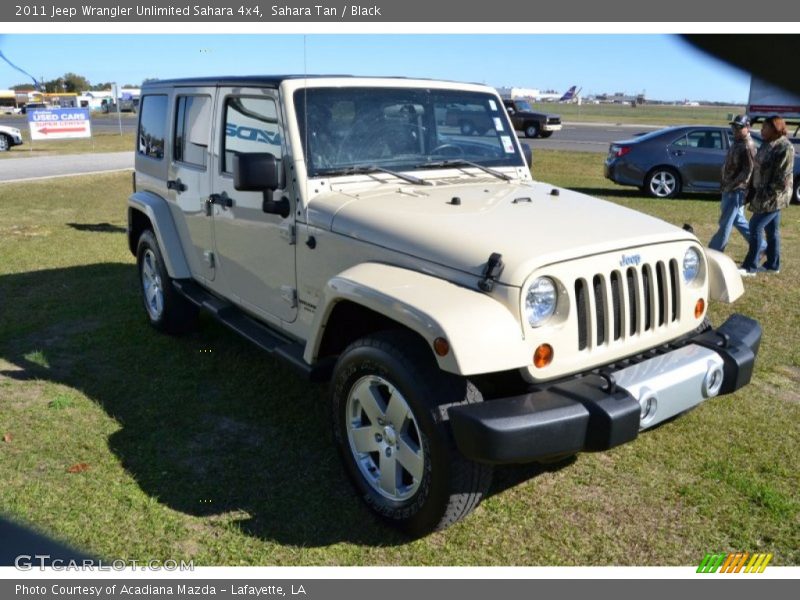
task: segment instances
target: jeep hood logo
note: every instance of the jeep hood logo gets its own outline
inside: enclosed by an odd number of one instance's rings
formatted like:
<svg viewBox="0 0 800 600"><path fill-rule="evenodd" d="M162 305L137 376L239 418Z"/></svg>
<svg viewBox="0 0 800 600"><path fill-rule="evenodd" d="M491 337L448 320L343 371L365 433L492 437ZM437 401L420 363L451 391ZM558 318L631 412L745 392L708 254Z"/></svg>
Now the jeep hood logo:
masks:
<svg viewBox="0 0 800 600"><path fill-rule="evenodd" d="M621 267L628 266L638 266L641 262L641 258L640 254L627 255L623 254L621 258L619 263Z"/></svg>

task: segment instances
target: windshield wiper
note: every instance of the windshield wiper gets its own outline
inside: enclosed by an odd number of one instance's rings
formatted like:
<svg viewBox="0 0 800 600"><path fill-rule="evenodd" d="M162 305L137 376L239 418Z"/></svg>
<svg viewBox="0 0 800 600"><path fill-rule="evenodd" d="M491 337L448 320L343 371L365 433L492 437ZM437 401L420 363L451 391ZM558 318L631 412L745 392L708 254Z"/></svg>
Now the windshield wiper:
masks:
<svg viewBox="0 0 800 600"><path fill-rule="evenodd" d="M431 185L431 183L416 176L405 174L399 172L375 165L357 165L338 168L321 169L317 171L318 174L327 176L348 175L362 174L371 175L377 172L385 173L413 184L418 185ZM374 178L380 181L385 180Z"/></svg>
<svg viewBox="0 0 800 600"><path fill-rule="evenodd" d="M500 179L507 181L513 180L511 176L496 170L474 162L462 159L453 159L451 160L432 161L414 166L415 169L430 168L438 168L453 167L457 168L472 167L479 169Z"/></svg>

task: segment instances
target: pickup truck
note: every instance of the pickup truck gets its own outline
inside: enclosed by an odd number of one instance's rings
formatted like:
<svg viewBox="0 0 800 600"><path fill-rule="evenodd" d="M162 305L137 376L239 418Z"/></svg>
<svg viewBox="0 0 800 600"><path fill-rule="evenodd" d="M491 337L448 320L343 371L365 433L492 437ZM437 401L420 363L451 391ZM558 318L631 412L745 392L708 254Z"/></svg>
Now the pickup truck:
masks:
<svg viewBox="0 0 800 600"><path fill-rule="evenodd" d="M561 119L559 115L535 112L526 101L515 99L503 99L503 105L515 131L522 131L527 138L547 138L562 128ZM473 107L451 106L446 109L444 118L440 120L444 126L457 127L462 135L469 136L476 134L482 136L495 130L498 124L494 120L494 116L485 110L477 110Z"/></svg>

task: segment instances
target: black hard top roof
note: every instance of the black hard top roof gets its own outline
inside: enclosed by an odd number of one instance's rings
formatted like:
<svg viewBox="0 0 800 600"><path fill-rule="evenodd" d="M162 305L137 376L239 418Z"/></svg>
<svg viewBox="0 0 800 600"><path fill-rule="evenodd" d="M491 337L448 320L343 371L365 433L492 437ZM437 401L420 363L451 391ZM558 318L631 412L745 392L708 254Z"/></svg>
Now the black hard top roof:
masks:
<svg viewBox="0 0 800 600"><path fill-rule="evenodd" d="M407 79L435 81L443 81L426 78L395 76L356 76L345 74L288 74L284 75L263 75L241 76L215 76L192 78L184 78L153 80L144 84L143 88L162 85L175 86L240 86L269 87L276 88L285 80L332 78L351 78L356 77L366 79Z"/></svg>
<svg viewBox="0 0 800 600"><path fill-rule="evenodd" d="M263 75L241 76L212 76L192 78L180 78L155 80L147 82L143 87L150 86L170 85L185 86L223 86L235 85L269 87L278 87L284 80L295 79L314 79L324 77L353 77L350 75L315 75L287 74L285 75Z"/></svg>

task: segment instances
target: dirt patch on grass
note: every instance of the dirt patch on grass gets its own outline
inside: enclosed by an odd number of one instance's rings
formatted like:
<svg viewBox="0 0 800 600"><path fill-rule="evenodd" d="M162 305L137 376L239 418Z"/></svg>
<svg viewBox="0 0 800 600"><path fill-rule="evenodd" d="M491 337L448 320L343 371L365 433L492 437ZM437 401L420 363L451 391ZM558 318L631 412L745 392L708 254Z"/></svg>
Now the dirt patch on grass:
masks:
<svg viewBox="0 0 800 600"><path fill-rule="evenodd" d="M12 236L17 239L44 237L51 234L51 230L45 227L37 225L13 225L9 227L0 228L0 235L8 236Z"/></svg>

